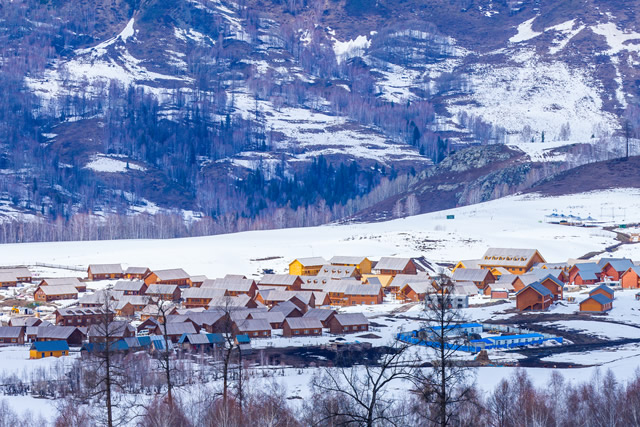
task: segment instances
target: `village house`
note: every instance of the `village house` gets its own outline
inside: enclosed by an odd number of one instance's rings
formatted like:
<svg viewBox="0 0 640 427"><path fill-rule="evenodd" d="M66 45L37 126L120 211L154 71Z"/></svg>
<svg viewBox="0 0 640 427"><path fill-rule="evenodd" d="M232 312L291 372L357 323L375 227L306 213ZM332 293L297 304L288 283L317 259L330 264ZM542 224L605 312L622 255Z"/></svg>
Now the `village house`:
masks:
<svg viewBox="0 0 640 427"><path fill-rule="evenodd" d="M78 299L78 293L77 289L73 286L65 285L59 285L57 286L42 286L38 287L34 294L34 300L40 302L48 302L60 300L73 299Z"/></svg>
<svg viewBox="0 0 640 427"><path fill-rule="evenodd" d="M598 294L590 294L588 298L579 303L580 312L597 313L603 313L608 311L612 309L612 300L606 297L605 295L597 293Z"/></svg>
<svg viewBox="0 0 640 427"><path fill-rule="evenodd" d="M219 296L212 298L208 306L208 309L221 308L229 308L233 307L238 308L254 308L258 307L259 303L252 299L247 295L242 294L236 297L228 296Z"/></svg>
<svg viewBox="0 0 640 427"><path fill-rule="evenodd" d="M178 268L176 269L171 269L157 270L153 271L146 276L144 280L147 285L155 284L170 285L176 285L180 287L191 287L191 278L182 268Z"/></svg>
<svg viewBox="0 0 640 427"><path fill-rule="evenodd" d="M191 308L204 307L204 308L208 307L212 300L216 297L223 297L228 294L226 289L216 288L208 288L204 287L198 288L194 287L192 288L184 289L182 292L182 297L184 301L184 307L189 309Z"/></svg>
<svg viewBox="0 0 640 427"><path fill-rule="evenodd" d="M318 319L321 323L324 328L329 328L329 320L337 313L335 310L329 309L311 308L305 313L303 317L312 318Z"/></svg>
<svg viewBox="0 0 640 427"><path fill-rule="evenodd" d="M623 273L627 271L629 268L634 267L633 263L630 259L620 258L603 258L598 262L598 266L601 267L601 271L600 280L608 279L612 281L619 281Z"/></svg>
<svg viewBox="0 0 640 427"><path fill-rule="evenodd" d="M458 269L453 273L452 280L454 282L473 282L479 290L484 290L486 286L497 281L494 276L489 270L483 269L474 269L466 268L464 269Z"/></svg>
<svg viewBox="0 0 640 427"><path fill-rule="evenodd" d="M590 297L591 296L600 294L604 296L611 300L615 299L614 298L614 291L609 287L603 284L601 284L589 292Z"/></svg>
<svg viewBox="0 0 640 427"><path fill-rule="evenodd" d="M469 296L478 295L480 292L476 285L472 282L454 282L451 292L452 294L459 295Z"/></svg>
<svg viewBox="0 0 640 427"><path fill-rule="evenodd" d="M272 329L282 329L285 318L286 318L284 312L276 310L272 310L268 311L260 311L252 312L248 315L247 319L263 319L267 321L270 325Z"/></svg>
<svg viewBox="0 0 640 427"><path fill-rule="evenodd" d="M230 324L228 314L221 310L212 310L196 313L187 313L187 319L196 325L196 329L204 329L207 333L227 332Z"/></svg>
<svg viewBox="0 0 640 427"><path fill-rule="evenodd" d="M334 256L329 260L329 264L335 266L340 266L355 267L361 275L370 274L372 270L372 263L369 259L365 257L355 256Z"/></svg>
<svg viewBox="0 0 640 427"><path fill-rule="evenodd" d="M246 295L251 298L255 297L258 290L257 284L255 280L243 278L231 278L227 277L227 278L211 280L205 280L200 289L210 288L226 290L226 295L233 296Z"/></svg>
<svg viewBox="0 0 640 427"><path fill-rule="evenodd" d="M197 288L201 287L204 282L204 281L208 280L207 276L203 275L197 275L195 276L191 276L190 279L191 283L191 287L193 287Z"/></svg>
<svg viewBox="0 0 640 427"><path fill-rule="evenodd" d="M301 287L304 282L302 278L296 275L282 274L265 274L259 282L258 285L264 287L282 288L282 290L301 290Z"/></svg>
<svg viewBox="0 0 640 427"><path fill-rule="evenodd" d="M288 301L284 301L277 304L269 309L269 312L278 312L282 313L285 318L294 317L301 317L306 313L295 304L289 300Z"/></svg>
<svg viewBox="0 0 640 427"><path fill-rule="evenodd" d="M509 294L517 292L514 286L507 282L496 282L487 285L484 289L483 294L487 296L491 296L491 299L507 299Z"/></svg>
<svg viewBox="0 0 640 427"><path fill-rule="evenodd" d="M620 281L622 288L627 289L636 289L640 288L640 266L633 266L628 269L621 277Z"/></svg>
<svg viewBox="0 0 640 427"><path fill-rule="evenodd" d="M13 287L17 286L19 280L15 274L16 273L10 272L0 272L0 287L6 288L7 287Z"/></svg>
<svg viewBox="0 0 640 427"><path fill-rule="evenodd" d="M106 341L113 342L128 337L133 337L136 333L136 329L127 322L125 321L111 321L107 326L95 324L90 326L88 330L87 336L90 343L103 343Z"/></svg>
<svg viewBox="0 0 640 427"><path fill-rule="evenodd" d="M473 259L475 260L462 260L457 263L454 267L452 271L453 274L457 269L464 269L468 268L475 269L481 268L480 265L481 260L477 259Z"/></svg>
<svg viewBox="0 0 640 427"><path fill-rule="evenodd" d="M13 317L8 321L8 326L16 326L29 327L38 326L44 323L40 318L31 316L29 317Z"/></svg>
<svg viewBox="0 0 640 427"><path fill-rule="evenodd" d="M324 258L320 257L310 257L306 258L298 258L293 261L289 265L289 275L306 276L312 276L317 275L323 265L324 265L328 262Z"/></svg>
<svg viewBox="0 0 640 427"><path fill-rule="evenodd" d="M222 334L216 334L211 333L207 334L185 334L177 341L185 350L193 352L208 351L212 350L216 347L222 347L226 344Z"/></svg>
<svg viewBox="0 0 640 427"><path fill-rule="evenodd" d="M315 297L312 292L306 291L284 291L276 289L268 289L266 290L262 290L257 293L255 300L263 304L268 307L272 307L284 301L290 301L296 305L302 312L306 312L308 306L315 307Z"/></svg>
<svg viewBox="0 0 640 427"><path fill-rule="evenodd" d="M331 283L335 280L329 277L319 276L306 276L303 282L300 286L299 290L306 291L324 291L325 287L327 283ZM337 281L338 279L334 279Z"/></svg>
<svg viewBox="0 0 640 427"><path fill-rule="evenodd" d="M331 302L329 297L327 293L326 292L316 291L312 291L312 295L314 296L315 302L315 307L330 305Z"/></svg>
<svg viewBox="0 0 640 427"><path fill-rule="evenodd" d="M539 281L542 285L546 287L553 295L553 301L563 300L564 283L552 275L548 274L546 277Z"/></svg>
<svg viewBox="0 0 640 427"><path fill-rule="evenodd" d="M9 273L15 276L18 282L22 282L31 283L32 281L32 274L30 270L26 267L15 267L11 268L0 268L0 273Z"/></svg>
<svg viewBox="0 0 640 427"><path fill-rule="evenodd" d="M526 285L525 284L519 275L509 274L502 274L493 284L497 288L502 287L506 289L513 288L513 292L518 292L523 289ZM532 282L536 280L532 280Z"/></svg>
<svg viewBox="0 0 640 427"><path fill-rule="evenodd" d="M109 301L114 301L115 299L113 293L101 290L89 295L84 295L79 299L78 303L79 307L88 308L97 307L101 307L105 305L105 299Z"/></svg>
<svg viewBox="0 0 640 427"><path fill-rule="evenodd" d="M405 301L410 301L414 302L423 301L428 293L436 292L433 286L432 281L425 281L423 282L411 282L407 283L402 287L397 295L397 299Z"/></svg>
<svg viewBox="0 0 640 427"><path fill-rule="evenodd" d="M39 326L35 328L35 335L31 337L28 330L27 333L27 339L31 341L38 341L36 342L49 341L64 340L71 346L80 346L84 339L84 335L79 328L72 326Z"/></svg>
<svg viewBox="0 0 640 427"><path fill-rule="evenodd" d="M516 306L519 311L540 311L548 309L551 305L553 301L553 294L544 286L538 282L534 282L526 287L516 294Z"/></svg>
<svg viewBox="0 0 640 427"><path fill-rule="evenodd" d="M115 279L119 279L123 278L123 270L121 264L93 264L89 266L87 272L89 280L94 281L100 280Z"/></svg>
<svg viewBox="0 0 640 427"><path fill-rule="evenodd" d="M123 295L129 296L134 295L144 295L148 287L146 283L142 280L131 280L129 281L117 281L113 289L113 290L119 292L123 292Z"/></svg>
<svg viewBox="0 0 640 427"><path fill-rule="evenodd" d="M60 357L69 355L69 346L67 341L61 340L54 340L56 341L40 342L35 342L31 345L30 350L30 359L39 359L49 357Z"/></svg>
<svg viewBox="0 0 640 427"><path fill-rule="evenodd" d="M266 338L271 337L271 331L272 329L268 321L264 319L242 319L244 320L239 320L233 323L233 327L234 335L247 335L251 338Z"/></svg>
<svg viewBox="0 0 640 427"><path fill-rule="evenodd" d="M353 313L349 314L336 314L328 321L331 334L344 334L364 332L368 331L369 327L369 323L366 317L361 313Z"/></svg>
<svg viewBox="0 0 640 427"><path fill-rule="evenodd" d="M140 320L144 322L146 320L150 318L154 318L160 322L164 321L162 313L159 308L155 301L151 300L149 304L140 312ZM171 304L167 307L163 307L164 312L169 315L177 314L178 309L175 305Z"/></svg>
<svg viewBox="0 0 640 427"><path fill-rule="evenodd" d="M143 280L147 275L151 273L151 270L147 267L128 267L123 274L123 278L131 280Z"/></svg>
<svg viewBox="0 0 640 427"><path fill-rule="evenodd" d="M322 276L334 279L353 278L357 280L361 280L361 275L358 269L354 266L343 266L327 265L323 265L317 274L317 276Z"/></svg>
<svg viewBox="0 0 640 427"><path fill-rule="evenodd" d="M156 328L160 324L156 318L149 316L137 326L136 330L138 335L150 335Z"/></svg>
<svg viewBox="0 0 640 427"><path fill-rule="evenodd" d="M65 309L61 308L54 312L56 325L65 326L69 326L84 327L106 321L105 320L105 311L101 308L67 308ZM113 313L110 313L109 317L113 319Z"/></svg>
<svg viewBox="0 0 640 427"><path fill-rule="evenodd" d="M428 274L424 272L419 272L416 274L398 274L392 277L392 279L388 282L386 286L382 285L384 289L393 295L397 295L400 291L407 283L414 282L421 282L430 281L430 278Z"/></svg>
<svg viewBox="0 0 640 427"><path fill-rule="evenodd" d="M75 277L62 277L58 278L50 278L41 280L38 286L72 286L76 288L78 292L86 292L86 283L82 282L79 278Z"/></svg>
<svg viewBox="0 0 640 427"><path fill-rule="evenodd" d="M344 295L347 299L347 305L369 305L382 304L384 297L384 293L380 285L348 285Z"/></svg>
<svg viewBox="0 0 640 427"><path fill-rule="evenodd" d="M180 338L183 334L193 334L197 333L197 332L192 322L168 322L166 325L162 324L157 325L156 329L154 331L154 335L165 335L165 327L166 329L166 335L173 343L177 343Z"/></svg>
<svg viewBox="0 0 640 427"><path fill-rule="evenodd" d="M300 318L289 318L285 319L282 328L284 337L318 336L322 336L322 330L323 326L319 319L302 317Z"/></svg>
<svg viewBox="0 0 640 427"><path fill-rule="evenodd" d="M14 344L15 345L20 344L24 344L25 334L26 328L22 326L0 326L0 345Z"/></svg>
<svg viewBox="0 0 640 427"><path fill-rule="evenodd" d="M514 274L522 274L528 271L536 264L546 262L539 252L534 249L497 248L489 248L485 253L479 264L481 268L491 270L495 268L502 267Z"/></svg>
<svg viewBox="0 0 640 427"><path fill-rule="evenodd" d="M375 265L373 268L374 273L378 275L385 275L394 277L399 274L406 274L415 275L417 272L417 268L415 262L410 258L382 257Z"/></svg>
<svg viewBox="0 0 640 427"><path fill-rule="evenodd" d="M178 285L174 284L169 285L165 284L152 284L148 286L145 295L149 297L166 301L179 301L181 297L181 291Z"/></svg>
<svg viewBox="0 0 640 427"><path fill-rule="evenodd" d="M577 285L591 285L597 283L600 279L602 272L602 268L596 263L590 262L588 263L578 263L573 266L569 271L569 279L570 283Z"/></svg>

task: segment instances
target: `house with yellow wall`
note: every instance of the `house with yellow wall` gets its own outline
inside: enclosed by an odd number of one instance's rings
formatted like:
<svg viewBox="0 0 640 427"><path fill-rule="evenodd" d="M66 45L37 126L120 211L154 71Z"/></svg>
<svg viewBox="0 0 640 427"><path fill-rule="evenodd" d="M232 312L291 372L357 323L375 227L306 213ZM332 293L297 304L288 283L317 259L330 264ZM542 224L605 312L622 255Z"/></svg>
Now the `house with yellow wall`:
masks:
<svg viewBox="0 0 640 427"><path fill-rule="evenodd" d="M523 274L529 271L535 264L547 262L536 249L497 248L489 248L479 262L480 268L491 270L502 267L512 274Z"/></svg>
<svg viewBox="0 0 640 427"><path fill-rule="evenodd" d="M372 266L372 262L368 258L364 257L356 256L334 256L328 261L332 265L339 266L343 266L356 267L360 273L362 275L371 273Z"/></svg>
<svg viewBox="0 0 640 427"><path fill-rule="evenodd" d="M320 257L310 257L306 258L298 258L293 261L289 264L289 275L308 276L313 276L318 274L323 265L327 264L327 262L324 258Z"/></svg>
<svg viewBox="0 0 640 427"><path fill-rule="evenodd" d="M456 271L458 269L475 269L480 268L480 260L462 260L457 263L455 267L453 268L452 273Z"/></svg>
<svg viewBox="0 0 640 427"><path fill-rule="evenodd" d="M30 359L39 359L49 357L54 357L69 356L69 347L67 341L61 340L56 340L54 341L42 341L33 343L30 349Z"/></svg>

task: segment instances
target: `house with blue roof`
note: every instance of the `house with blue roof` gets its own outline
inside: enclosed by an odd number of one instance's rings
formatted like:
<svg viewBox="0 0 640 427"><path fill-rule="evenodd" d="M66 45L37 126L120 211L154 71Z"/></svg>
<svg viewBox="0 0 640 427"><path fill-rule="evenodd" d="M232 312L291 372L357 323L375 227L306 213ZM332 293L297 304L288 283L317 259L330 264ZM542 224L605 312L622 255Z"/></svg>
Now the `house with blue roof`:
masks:
<svg viewBox="0 0 640 427"><path fill-rule="evenodd" d="M602 268L596 263L591 262L589 263L577 263L570 269L569 274L569 281L577 285L588 285L597 283L600 279L602 272Z"/></svg>
<svg viewBox="0 0 640 427"><path fill-rule="evenodd" d="M55 340L53 341L46 341L34 342L30 349L30 359L39 359L49 357L54 357L69 356L69 347L67 341L61 340Z"/></svg>
<svg viewBox="0 0 640 427"><path fill-rule="evenodd" d="M553 301L553 296L552 292L539 282L533 282L524 288L516 294L516 306L519 311L538 311L547 310L551 305Z"/></svg>
<svg viewBox="0 0 640 427"><path fill-rule="evenodd" d="M613 301L602 294L592 294L586 299L580 303L580 312L595 313L603 313L608 311L612 309L612 303Z"/></svg>
<svg viewBox="0 0 640 427"><path fill-rule="evenodd" d="M598 264L601 268L602 273L601 278L606 277L613 281L619 281L621 277L629 268L634 267L633 261L629 259L623 258L602 258Z"/></svg>
<svg viewBox="0 0 640 427"><path fill-rule="evenodd" d="M621 276L620 283L623 289L636 289L640 288L640 266L635 266L635 265L626 270Z"/></svg>
<svg viewBox="0 0 640 427"><path fill-rule="evenodd" d="M550 274L549 274L539 281L539 283L546 287L553 295L553 301L563 300L564 283L555 276Z"/></svg>
<svg viewBox="0 0 640 427"><path fill-rule="evenodd" d="M611 288L604 284L601 284L589 292L589 295L592 296L598 294L604 295L606 297L612 300L614 299L614 292Z"/></svg>

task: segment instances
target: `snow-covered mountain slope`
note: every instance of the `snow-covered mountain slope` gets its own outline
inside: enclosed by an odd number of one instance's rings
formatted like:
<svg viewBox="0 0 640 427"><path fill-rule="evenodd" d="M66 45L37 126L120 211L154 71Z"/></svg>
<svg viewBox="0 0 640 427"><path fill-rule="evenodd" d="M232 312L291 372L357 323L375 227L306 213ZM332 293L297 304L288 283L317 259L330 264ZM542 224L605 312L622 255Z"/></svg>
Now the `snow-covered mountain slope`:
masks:
<svg viewBox="0 0 640 427"><path fill-rule="evenodd" d="M32 264L37 261L65 265L84 265L101 262L116 262L131 265L147 265L152 268L182 267L190 274L204 274L213 279L231 273L258 275L267 267L281 273L286 271L289 262L297 257L345 255L364 255L374 258L385 256L424 256L431 261L448 263L480 257L488 247L512 247L537 248L549 262L559 262L605 248L616 243L615 233L603 230L602 226L640 221L640 191L636 189L622 189L555 197L541 197L537 195L513 196L476 205L373 224L330 225L310 228L247 232L216 236L184 239L41 243L0 246L0 255L6 264ZM595 218L601 225L595 228L572 227L546 223L547 217L553 213ZM625 249L633 259L640 257L640 245L629 245ZM453 214L455 219L446 219Z"/></svg>

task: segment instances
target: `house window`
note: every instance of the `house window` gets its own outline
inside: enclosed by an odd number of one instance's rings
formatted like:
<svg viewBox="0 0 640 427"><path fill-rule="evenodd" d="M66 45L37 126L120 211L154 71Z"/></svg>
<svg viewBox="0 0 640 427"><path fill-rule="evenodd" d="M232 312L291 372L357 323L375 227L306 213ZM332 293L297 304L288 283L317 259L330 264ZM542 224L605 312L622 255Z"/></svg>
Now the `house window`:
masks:
<svg viewBox="0 0 640 427"><path fill-rule="evenodd" d="M294 330L294 334L297 335L299 334L299 330Z"/></svg>

